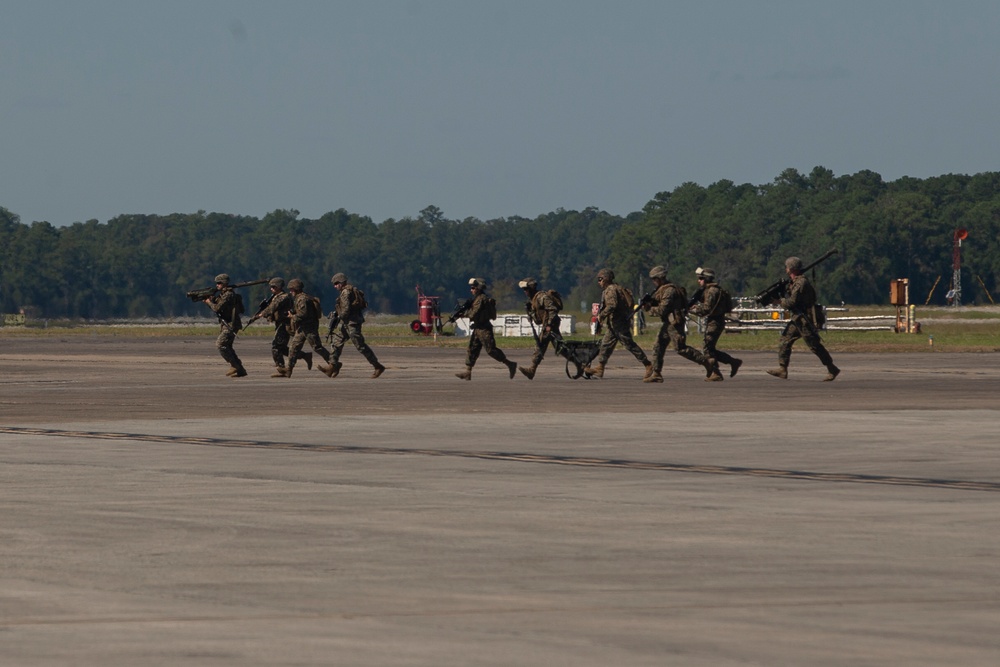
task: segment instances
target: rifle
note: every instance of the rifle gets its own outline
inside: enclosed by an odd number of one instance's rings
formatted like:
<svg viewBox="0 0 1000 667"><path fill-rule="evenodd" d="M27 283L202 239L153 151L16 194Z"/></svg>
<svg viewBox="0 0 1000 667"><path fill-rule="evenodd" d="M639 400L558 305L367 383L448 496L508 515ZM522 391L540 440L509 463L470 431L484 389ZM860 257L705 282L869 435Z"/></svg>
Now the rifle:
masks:
<svg viewBox="0 0 1000 667"><path fill-rule="evenodd" d="M652 295L648 292L643 295L630 314L628 320L631 321L636 315L641 310L648 304L652 305L655 301Z"/></svg>
<svg viewBox="0 0 1000 667"><path fill-rule="evenodd" d="M249 318L247 325L244 329L249 327L253 322L259 319L264 310L269 306L277 294L276 293L272 293L260 302L257 312Z"/></svg>
<svg viewBox="0 0 1000 667"><path fill-rule="evenodd" d="M534 314L531 300L525 303L525 309L529 319L529 323L531 327L533 337L538 347L541 347L541 338L539 335L534 322ZM562 340L560 336L553 336L550 332L551 341L554 349L557 354L569 359L571 354L568 352L566 344Z"/></svg>
<svg viewBox="0 0 1000 667"><path fill-rule="evenodd" d="M534 315L531 301L527 301L529 302L525 302L525 309L529 319L529 323L531 327L533 337L537 346L540 346L540 338L537 332L534 321Z"/></svg>
<svg viewBox="0 0 1000 667"><path fill-rule="evenodd" d="M764 306L770 305L779 301L786 292L791 283L790 279L786 277L779 280L763 290L754 297L757 302ZM801 273L804 274L809 270L816 266L830 257L838 253L838 249L832 249L818 259L809 264L802 269Z"/></svg>
<svg viewBox="0 0 1000 667"><path fill-rule="evenodd" d="M329 318L328 329L326 339L326 343L333 343L333 334L337 327L341 322L341 317L335 310L330 312Z"/></svg>
<svg viewBox="0 0 1000 667"><path fill-rule="evenodd" d="M185 294L194 302L202 301L213 296L218 291L218 287L211 287L190 291ZM270 279L262 279L258 280L243 282L230 285L231 288L237 288L261 284L268 283Z"/></svg>
<svg viewBox="0 0 1000 667"><path fill-rule="evenodd" d="M456 309L452 315L441 325L442 327L450 323L454 323L459 318L463 316L471 307L474 299L470 298L463 303L456 302Z"/></svg>
<svg viewBox="0 0 1000 667"><path fill-rule="evenodd" d="M701 302L704 292L704 288L700 288L695 291L689 299L687 303L686 310L689 310L697 304Z"/></svg>

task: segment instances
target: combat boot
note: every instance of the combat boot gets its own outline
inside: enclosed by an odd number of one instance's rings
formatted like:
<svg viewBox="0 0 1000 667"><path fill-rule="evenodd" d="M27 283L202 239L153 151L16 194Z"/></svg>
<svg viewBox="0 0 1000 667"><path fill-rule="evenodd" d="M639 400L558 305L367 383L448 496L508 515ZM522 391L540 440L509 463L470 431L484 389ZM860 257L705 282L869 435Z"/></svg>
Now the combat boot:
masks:
<svg viewBox="0 0 1000 667"><path fill-rule="evenodd" d="M517 370L517 363L509 360L504 362L507 367L509 374L509 378L512 379L515 377Z"/></svg>
<svg viewBox="0 0 1000 667"><path fill-rule="evenodd" d="M465 371L458 373L456 373L456 377L463 380L471 381L472 371L472 367L467 366Z"/></svg>
<svg viewBox="0 0 1000 667"><path fill-rule="evenodd" d="M730 375L731 378L735 376L742 365L743 361L739 359L734 359L731 364Z"/></svg>
<svg viewBox="0 0 1000 667"><path fill-rule="evenodd" d="M234 377L237 375L238 371L237 367L231 366L227 372L225 373L229 377Z"/></svg>
<svg viewBox="0 0 1000 667"><path fill-rule="evenodd" d="M339 374L342 364L339 362L331 362L325 366L319 366L319 370L320 370L330 378L336 378Z"/></svg>
<svg viewBox="0 0 1000 667"><path fill-rule="evenodd" d="M582 370L587 374L593 377L602 378L605 368L605 363L599 363L593 366L588 365Z"/></svg>
<svg viewBox="0 0 1000 667"><path fill-rule="evenodd" d="M237 378L247 376L248 374L244 367L241 365L236 369L236 373L231 376Z"/></svg>
<svg viewBox="0 0 1000 667"><path fill-rule="evenodd" d="M311 370L313 365L313 355L310 351L310 353L300 353L300 358L302 358L306 365L307 370Z"/></svg>
<svg viewBox="0 0 1000 667"><path fill-rule="evenodd" d="M643 382L648 383L663 383L664 381L660 371L653 370L651 374L647 375L643 380Z"/></svg>
<svg viewBox="0 0 1000 667"><path fill-rule="evenodd" d="M781 366L776 369L766 371L768 374L781 379L787 379L787 367Z"/></svg>
<svg viewBox="0 0 1000 667"><path fill-rule="evenodd" d="M531 366L525 367L522 366L518 368L522 374L530 380L532 380L536 372L537 364L532 364Z"/></svg>
<svg viewBox="0 0 1000 667"><path fill-rule="evenodd" d="M289 370L285 367L281 366L277 366L275 372L269 377L276 378L280 378L278 377L286 378L290 376Z"/></svg>
<svg viewBox="0 0 1000 667"><path fill-rule="evenodd" d="M645 382L649 378L656 372L653 367L652 363L648 361L644 363L645 369L643 380Z"/></svg>
<svg viewBox="0 0 1000 667"><path fill-rule="evenodd" d="M716 369L707 377L705 379L706 382L720 382L724 380L721 374Z"/></svg>
<svg viewBox="0 0 1000 667"><path fill-rule="evenodd" d="M384 372L386 370L384 366L380 364L375 364L373 372L370 378L375 379L381 376Z"/></svg>
<svg viewBox="0 0 1000 667"><path fill-rule="evenodd" d="M832 364L827 367L828 369L828 374L824 380L825 382L833 381L841 372L839 368Z"/></svg>

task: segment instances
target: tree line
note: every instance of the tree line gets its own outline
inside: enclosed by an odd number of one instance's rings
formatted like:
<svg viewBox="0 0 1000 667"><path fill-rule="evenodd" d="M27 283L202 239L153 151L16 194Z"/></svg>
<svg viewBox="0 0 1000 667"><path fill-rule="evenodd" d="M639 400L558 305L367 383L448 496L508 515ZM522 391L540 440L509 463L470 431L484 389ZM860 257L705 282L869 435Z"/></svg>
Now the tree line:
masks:
<svg viewBox="0 0 1000 667"><path fill-rule="evenodd" d="M885 181L871 170L839 176L820 166L807 175L787 168L771 184L757 185L719 181L706 187L691 182L655 195L641 210L622 217L593 208L555 211L532 218L450 219L438 207L428 206L416 216L374 223L369 217L337 209L317 219L303 219L296 210L276 210L260 218L219 213L118 216L102 224L95 219L58 228L46 222L23 223L17 214L0 206L0 311L24 310L37 317L94 319L204 315L204 306L187 300L185 291L210 285L217 273L228 273L234 281L282 276L303 278L307 290L331 304L335 296L329 277L339 270L364 289L375 312L411 313L416 311L416 286L449 304L467 296L467 281L472 276L488 278L500 306L516 309L524 298L515 283L528 275L563 294L568 309L600 298L594 275L603 265L614 269L620 281L638 291L649 287L648 272L653 265L666 265L672 280L691 288L696 267L710 265L733 294L753 294L783 276L783 259L796 254L807 262L835 247L840 253L817 269L818 294L825 303L887 304L891 279L910 278L911 301L922 303L938 279L931 303L941 303L951 282L954 230L968 229L968 238L961 249L963 303L989 302L1000 267L1000 172ZM265 289L255 287L249 298L263 297Z"/></svg>

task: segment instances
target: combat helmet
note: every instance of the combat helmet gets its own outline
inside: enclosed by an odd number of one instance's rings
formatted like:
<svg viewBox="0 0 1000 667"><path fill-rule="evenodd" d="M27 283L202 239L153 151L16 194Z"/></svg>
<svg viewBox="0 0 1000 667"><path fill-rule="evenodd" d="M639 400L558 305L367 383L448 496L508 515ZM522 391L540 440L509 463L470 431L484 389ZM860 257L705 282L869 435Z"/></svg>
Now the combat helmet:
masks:
<svg viewBox="0 0 1000 667"><path fill-rule="evenodd" d="M294 278L288 281L287 285L290 290L304 291L304 284L302 280L297 278Z"/></svg>
<svg viewBox="0 0 1000 667"><path fill-rule="evenodd" d="M608 280L613 281L615 277L614 271L608 268L602 268L597 274L597 278L599 279L603 278Z"/></svg>
<svg viewBox="0 0 1000 667"><path fill-rule="evenodd" d="M702 278L706 280L706 282L713 282L716 278L716 273L714 269L705 267L705 268L700 267L696 269L696 277L700 279Z"/></svg>
<svg viewBox="0 0 1000 667"><path fill-rule="evenodd" d="M331 283L339 283L346 284L348 281L347 277L343 272L339 272L334 274L331 279Z"/></svg>
<svg viewBox="0 0 1000 667"><path fill-rule="evenodd" d="M476 287L482 290L486 289L486 280L482 278L470 278L467 284L471 287Z"/></svg>
<svg viewBox="0 0 1000 667"><path fill-rule="evenodd" d="M228 274L223 273L216 276L214 281L218 284L222 284L228 286L230 283L230 278Z"/></svg>
<svg viewBox="0 0 1000 667"><path fill-rule="evenodd" d="M521 280L518 284L519 288L524 289L532 289L537 290L538 286L537 280L532 277L528 277Z"/></svg>
<svg viewBox="0 0 1000 667"><path fill-rule="evenodd" d="M797 273L801 273L803 268L803 264L801 258L794 256L790 256L785 261L785 267L786 271L794 271Z"/></svg>
<svg viewBox="0 0 1000 667"><path fill-rule="evenodd" d="M666 267L661 265L659 265L652 268L649 273L649 278L657 278L661 279L666 280L668 273Z"/></svg>
<svg viewBox="0 0 1000 667"><path fill-rule="evenodd" d="M273 287L282 290L285 286L285 282L283 278L279 277L275 277L268 280L269 287Z"/></svg>

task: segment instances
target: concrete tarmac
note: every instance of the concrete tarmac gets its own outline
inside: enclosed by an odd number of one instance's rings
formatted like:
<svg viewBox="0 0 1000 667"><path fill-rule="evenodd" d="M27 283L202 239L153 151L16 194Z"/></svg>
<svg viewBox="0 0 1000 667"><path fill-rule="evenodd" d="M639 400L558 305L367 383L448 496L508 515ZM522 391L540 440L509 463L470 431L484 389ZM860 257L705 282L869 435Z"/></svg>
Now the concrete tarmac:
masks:
<svg viewBox="0 0 1000 667"><path fill-rule="evenodd" d="M604 380L570 380L552 353L531 382L484 356L469 383L452 376L464 366L464 350L432 347L375 349L389 370L377 381L356 351L345 349L343 374L333 381L300 365L290 379L271 379L267 339L238 341L251 376L231 380L210 338L118 338L0 339L0 665L626 665L993 666L1000 663L1000 454L997 404L1000 376L996 354L838 354L842 377L824 384L825 371L805 348L796 350L787 382L765 375L776 355L749 352L737 377L705 384L702 369L670 353L661 386L641 383L642 368L628 353L616 351ZM514 360L528 360L530 350L512 350Z"/></svg>

